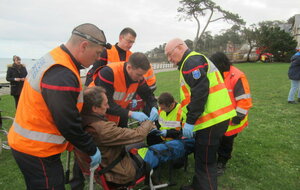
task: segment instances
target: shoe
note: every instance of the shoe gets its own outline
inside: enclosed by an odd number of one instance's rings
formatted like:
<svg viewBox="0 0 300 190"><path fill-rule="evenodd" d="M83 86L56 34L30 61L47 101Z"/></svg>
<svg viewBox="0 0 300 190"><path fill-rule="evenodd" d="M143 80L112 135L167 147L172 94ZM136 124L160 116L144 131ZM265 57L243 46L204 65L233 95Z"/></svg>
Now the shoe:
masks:
<svg viewBox="0 0 300 190"><path fill-rule="evenodd" d="M180 190L193 190L195 189L191 186L193 185L184 185L180 187Z"/></svg>
<svg viewBox="0 0 300 190"><path fill-rule="evenodd" d="M225 173L226 165L226 164L219 162L217 164L217 176L221 176Z"/></svg>
<svg viewBox="0 0 300 190"><path fill-rule="evenodd" d="M288 101L288 103L293 104L298 104L294 101Z"/></svg>

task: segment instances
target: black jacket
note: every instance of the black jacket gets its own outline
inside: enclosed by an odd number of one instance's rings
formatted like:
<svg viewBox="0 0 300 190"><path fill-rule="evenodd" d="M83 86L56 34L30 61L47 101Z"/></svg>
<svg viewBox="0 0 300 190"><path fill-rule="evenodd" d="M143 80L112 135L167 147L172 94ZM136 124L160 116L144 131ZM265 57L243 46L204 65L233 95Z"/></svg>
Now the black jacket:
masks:
<svg viewBox="0 0 300 190"><path fill-rule="evenodd" d="M23 85L24 81L15 81L15 78L25 78L27 75L27 71L25 66L23 65L11 64L13 65L9 65L8 68L6 78L6 80L10 82L11 88L11 95L20 95Z"/></svg>
<svg viewBox="0 0 300 190"><path fill-rule="evenodd" d="M300 80L300 52L297 52L296 54L292 56L291 60L291 64L289 69L288 74L289 79L294 80Z"/></svg>

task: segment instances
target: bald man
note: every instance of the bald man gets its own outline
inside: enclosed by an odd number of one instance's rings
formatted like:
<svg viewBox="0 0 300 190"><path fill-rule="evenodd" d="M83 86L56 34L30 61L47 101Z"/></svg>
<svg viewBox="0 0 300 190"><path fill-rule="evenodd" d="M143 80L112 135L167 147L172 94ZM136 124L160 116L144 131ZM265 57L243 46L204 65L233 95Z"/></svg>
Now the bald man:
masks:
<svg viewBox="0 0 300 190"><path fill-rule="evenodd" d="M178 66L178 70L180 70L180 96L182 108L182 114L184 114L185 122L183 129L183 136L190 138L195 138L195 174L191 185L182 186L181 190L217 190L217 179L216 156L220 139L226 131L229 123L229 119L237 115L233 107L229 96L221 75L213 63L202 54L189 50L185 42L178 38L176 38L169 41L165 48L165 53L169 61Z"/></svg>
<svg viewBox="0 0 300 190"><path fill-rule="evenodd" d="M12 149L12 153L24 177L26 183L27 189L65 189L63 168L60 157L60 154L65 151L70 143L90 156L91 160L91 166L94 166L101 162L101 155L99 150L93 141L92 136L84 131L81 126L81 120L80 113L83 101L82 92L82 86L80 78L80 70L84 67L89 67L96 59L107 45L105 36L102 30L92 24L87 23L78 26L73 29L71 37L66 44L55 48L38 60L32 68L25 80L14 122L9 132L8 137L9 144Z"/></svg>

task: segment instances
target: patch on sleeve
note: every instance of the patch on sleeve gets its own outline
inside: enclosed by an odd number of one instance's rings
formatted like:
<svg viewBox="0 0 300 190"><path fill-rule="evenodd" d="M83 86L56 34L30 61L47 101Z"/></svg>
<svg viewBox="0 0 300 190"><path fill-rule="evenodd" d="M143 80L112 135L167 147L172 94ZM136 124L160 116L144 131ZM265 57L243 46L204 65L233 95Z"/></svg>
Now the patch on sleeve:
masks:
<svg viewBox="0 0 300 190"><path fill-rule="evenodd" d="M193 78L197 80L198 79L201 77L201 74L199 70L198 69L192 72Z"/></svg>

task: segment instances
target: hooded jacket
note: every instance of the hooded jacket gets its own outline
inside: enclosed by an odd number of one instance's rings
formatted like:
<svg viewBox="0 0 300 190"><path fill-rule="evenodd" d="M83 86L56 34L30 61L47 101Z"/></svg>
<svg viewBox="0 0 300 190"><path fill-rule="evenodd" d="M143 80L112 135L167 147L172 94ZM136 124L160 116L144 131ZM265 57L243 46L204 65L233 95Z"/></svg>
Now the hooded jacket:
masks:
<svg viewBox="0 0 300 190"><path fill-rule="evenodd" d="M288 76L290 80L300 80L300 52L298 52L292 56L291 59L291 64L288 71Z"/></svg>

